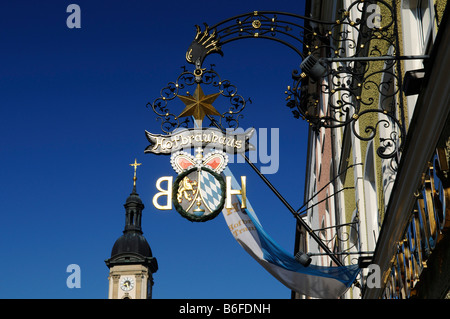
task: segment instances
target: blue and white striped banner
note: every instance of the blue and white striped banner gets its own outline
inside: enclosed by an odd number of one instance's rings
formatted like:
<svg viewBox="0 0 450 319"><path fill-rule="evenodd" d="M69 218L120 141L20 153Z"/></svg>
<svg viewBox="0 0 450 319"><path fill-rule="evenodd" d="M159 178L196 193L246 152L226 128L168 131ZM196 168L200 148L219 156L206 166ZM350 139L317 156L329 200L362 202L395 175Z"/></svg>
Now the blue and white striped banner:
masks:
<svg viewBox="0 0 450 319"><path fill-rule="evenodd" d="M247 198L247 209L240 209L240 195L233 195L232 201L233 205L233 209L228 209L224 208L222 212L226 222L233 236L246 251L273 276L290 289L304 295L316 298L333 299L338 298L344 294L354 281L359 271L358 265L345 266L341 267L327 267L312 265L305 267L296 260L293 255L288 253L281 247L265 232ZM232 189L239 189L240 186L227 166L223 173L224 175L232 177Z"/></svg>

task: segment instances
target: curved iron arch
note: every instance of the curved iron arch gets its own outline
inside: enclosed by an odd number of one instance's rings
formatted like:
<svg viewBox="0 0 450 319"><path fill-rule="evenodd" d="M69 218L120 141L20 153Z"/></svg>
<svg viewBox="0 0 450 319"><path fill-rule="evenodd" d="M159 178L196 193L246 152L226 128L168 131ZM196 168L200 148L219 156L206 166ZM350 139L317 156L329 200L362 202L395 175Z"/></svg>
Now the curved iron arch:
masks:
<svg viewBox="0 0 450 319"><path fill-rule="evenodd" d="M363 128L364 136L355 129L361 118L367 114L379 113L377 102L373 98L363 99L362 93L383 70L374 70L372 66L382 59L391 60L398 85L396 92L402 93L400 67L396 61L402 59L399 55L398 32L395 7L395 0L390 4L383 0L355 0L345 9L338 10L336 21L323 21L293 13L274 11L255 11L237 15L219 22L210 27L205 22L203 31L197 24L197 33L186 53L187 62L195 65L197 71L201 68L204 60L208 55L216 53L223 55L222 45L242 39L256 38L271 40L287 46L299 55L301 59L300 69L292 72L293 85L288 87L286 91L287 106L292 109L294 117L307 120L312 127L316 129L323 127L330 128L351 125L354 134L358 139L369 140L375 138L376 129L380 122L388 122L383 120ZM406 134L403 113L402 99L400 95L398 110L386 110L381 114L390 120L392 130L396 138L389 141L395 144L395 152L386 152L387 148L381 145L376 153L383 158L396 158L401 150ZM310 84L319 86L319 93L328 95L328 114L319 114L319 97L311 94L307 88ZM309 65L317 65L320 70L318 75L306 74L311 70ZM396 49L391 52L381 52L380 47L385 44ZM374 8L384 12L382 17ZM402 118L397 119L399 110ZM355 33L355 38L349 35Z"/></svg>

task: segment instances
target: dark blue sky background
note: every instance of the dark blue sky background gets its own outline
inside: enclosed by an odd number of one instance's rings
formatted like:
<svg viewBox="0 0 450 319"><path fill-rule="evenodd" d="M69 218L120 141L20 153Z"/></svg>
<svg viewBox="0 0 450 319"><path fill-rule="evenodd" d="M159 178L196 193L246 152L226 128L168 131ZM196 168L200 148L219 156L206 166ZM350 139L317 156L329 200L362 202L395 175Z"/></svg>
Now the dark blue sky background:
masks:
<svg viewBox="0 0 450 319"><path fill-rule="evenodd" d="M191 223L174 211L157 211L150 202L156 192L155 183L160 176L177 175L170 166L169 157L143 154L147 145L144 130L161 134L155 114L145 105L159 96L160 89L179 75L185 63L185 53L195 34L195 24L207 23L211 25L231 16L256 10L275 10L303 14L304 1L260 1L256 3L237 1L47 1L5 1L0 2L0 226L0 272L3 276L0 298L108 298L108 269L105 264L115 240L122 234L125 218L124 203L132 189L133 168L128 165L136 159L143 165L138 168L137 190L146 207L143 213L143 231L159 263L159 270L155 275L154 298L290 298L290 291L269 274L241 248L232 236L222 216L205 223ZM246 107L242 128L279 128L280 136L279 172L267 176L294 208L302 205L307 135L307 124L293 117L286 105L284 90L291 84L291 73L301 62L295 52L272 41L251 39L232 42L223 47L224 56L209 56L204 64L214 63L219 74L236 85L240 93L254 102ZM235 176L246 175L248 197L266 231L289 252L294 252L295 219L246 163L229 165ZM68 29L66 8L71 2L81 6L81 29ZM74 263L81 267L81 289L66 288L67 266ZM214 104L219 111L228 105L226 99L218 99ZM181 111L185 105L175 103L169 106ZM211 87L203 86L206 94L216 93Z"/></svg>

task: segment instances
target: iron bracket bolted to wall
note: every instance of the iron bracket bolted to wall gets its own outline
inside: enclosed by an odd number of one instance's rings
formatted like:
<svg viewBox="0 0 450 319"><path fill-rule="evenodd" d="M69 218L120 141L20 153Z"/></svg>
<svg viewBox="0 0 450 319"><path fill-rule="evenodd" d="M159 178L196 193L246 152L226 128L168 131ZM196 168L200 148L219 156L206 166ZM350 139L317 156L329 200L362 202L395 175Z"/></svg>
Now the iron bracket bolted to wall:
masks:
<svg viewBox="0 0 450 319"><path fill-rule="evenodd" d="M315 129L351 126L354 136L366 142L378 137L377 155L397 164L406 134L403 101L403 78L399 61L407 59L427 59L427 56L400 56L396 10L396 1L356 0L348 8L339 10L335 21L323 21L291 13L272 11L256 11L235 16L222 21L210 27L206 23L203 30L198 25L195 37L186 53L186 61L196 68L191 72L184 67L180 76L161 90L161 96L148 104L161 120L161 129L167 133L186 126L191 119L187 117L182 120L169 110L168 102L178 96L181 89L201 83L214 85L224 97L230 98L230 108L217 120L208 115L210 126L237 128L247 101L237 93L237 88L227 80L222 80L213 68L202 67L206 57L212 54L224 55L222 49L225 44L242 39L266 39L280 43L295 51L301 58L300 68L292 71L293 84L287 87L286 96L287 106L292 109L294 117L304 119ZM325 252L336 264L343 265L341 261L303 220L267 179L244 155L245 159L262 179L274 192ZM378 98L365 94L366 90L377 92ZM325 102L327 112L322 115L320 107ZM321 101L323 95L328 98Z"/></svg>
<svg viewBox="0 0 450 319"><path fill-rule="evenodd" d="M300 69L292 71L293 84L286 89L287 103L296 118L304 118L314 129L340 127L350 125L355 136L362 140L368 141L378 137L380 141L376 153L382 158L398 161L406 134L403 104L403 78L398 61L408 59L420 59L427 60L428 56L401 56L399 49L396 2L368 0L357 0L350 4L348 8L338 10L335 21L323 21L291 13L272 11L256 11L231 17L210 27L204 23L204 30L197 26L197 33L186 53L187 62L195 65L197 72L201 72L202 64L207 56L215 53L223 55L222 47L226 44L237 40L253 38L273 40L290 48L301 57ZM316 92L320 92L327 96L327 112L322 115L319 106L324 102ZM377 94L377 98L373 98L373 92ZM364 94L370 90L372 94Z"/></svg>
<svg viewBox="0 0 450 319"><path fill-rule="evenodd" d="M186 53L186 61L196 67L194 72L200 80L204 70L202 66L207 56L211 54L223 54L222 48L226 44L237 40L253 38L271 40L283 44L296 52L301 58L300 70L295 69L292 73L293 85L287 87L287 106L291 108L295 117L306 119L314 129L340 127L350 125L355 136L360 139L368 141L378 136L380 142L376 153L382 158L397 163L406 134L402 98L396 98L402 91L402 77L398 60L423 57L402 57L399 50L395 1L390 6L386 1L356 0L346 9L339 10L335 21L322 21L290 13L271 11L256 11L228 18L210 27L204 23L204 30L197 26L197 33ZM330 258L341 266L341 261L291 207L267 179L246 159L246 160L264 181L274 192ZM315 96L312 92L320 92L327 97L327 113L320 114L320 96ZM379 95L379 99L365 96L364 91L374 87ZM360 134L359 123L367 123ZM370 121L359 121L367 117ZM308 86L315 86L312 91Z"/></svg>

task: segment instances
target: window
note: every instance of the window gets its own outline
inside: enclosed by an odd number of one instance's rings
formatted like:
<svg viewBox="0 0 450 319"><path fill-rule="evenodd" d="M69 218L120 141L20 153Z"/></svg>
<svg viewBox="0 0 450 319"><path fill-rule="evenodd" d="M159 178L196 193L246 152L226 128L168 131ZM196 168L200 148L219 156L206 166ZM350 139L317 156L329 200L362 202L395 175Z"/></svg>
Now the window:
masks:
<svg viewBox="0 0 450 319"><path fill-rule="evenodd" d="M372 140L368 145L366 155L364 175L364 197L365 203L366 225L366 229L368 244L368 249L373 250L375 249L376 242L378 235L379 220L378 215L377 192L375 166L373 144Z"/></svg>
<svg viewBox="0 0 450 319"><path fill-rule="evenodd" d="M405 55L426 55L430 50L433 40L437 33L437 29L435 26L435 10L433 0L402 0L401 21L403 37L403 49ZM424 68L423 61L421 60L404 60L404 71L419 70ZM414 109L417 99L417 95L407 96L408 120L411 120Z"/></svg>
<svg viewBox="0 0 450 319"><path fill-rule="evenodd" d="M417 7L413 11L416 16L417 21L418 25L418 33L419 43L421 46L421 51L424 52L426 51L427 43L429 42L431 33L431 25L432 17L431 13L433 7L432 7L429 0L418 0Z"/></svg>
<svg viewBox="0 0 450 319"><path fill-rule="evenodd" d="M434 25L435 21L435 13L434 2L431 0L402 0L402 24L404 32L404 37L406 54L425 54L430 43L434 38L436 34L436 29Z"/></svg>

